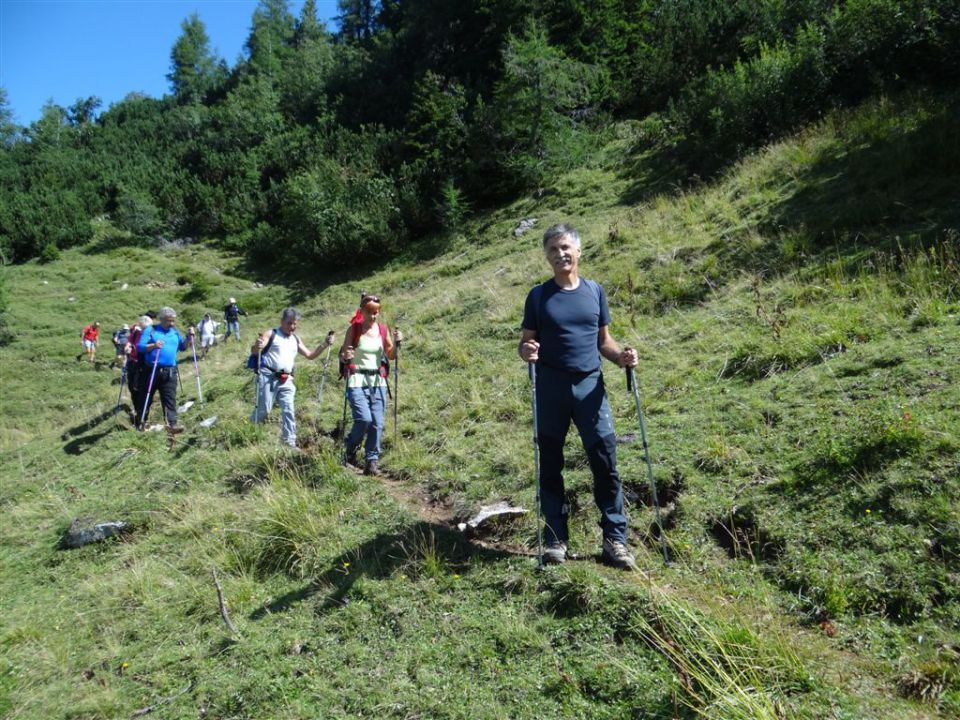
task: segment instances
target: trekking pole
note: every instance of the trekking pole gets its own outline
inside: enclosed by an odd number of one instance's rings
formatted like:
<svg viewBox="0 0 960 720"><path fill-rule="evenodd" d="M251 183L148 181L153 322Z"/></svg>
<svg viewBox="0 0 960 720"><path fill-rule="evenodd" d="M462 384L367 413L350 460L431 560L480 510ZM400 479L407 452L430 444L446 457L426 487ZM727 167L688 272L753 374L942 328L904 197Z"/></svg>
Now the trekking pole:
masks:
<svg viewBox="0 0 960 720"><path fill-rule="evenodd" d="M638 386L635 380L633 367L626 367L626 375L628 392L632 390L634 396L641 434L642 444L648 472L648 476L655 510L655 518L659 531L665 564L670 564L664 529L662 523L657 491L647 439Z"/></svg>
<svg viewBox="0 0 960 720"><path fill-rule="evenodd" d="M342 453L342 464L346 467L347 461L347 444L346 421L346 417L348 402L349 381L352 373L348 368L347 374L344 379L345 385L341 429L341 440L343 444Z"/></svg>
<svg viewBox="0 0 960 720"><path fill-rule="evenodd" d="M328 349L326 355L322 374L318 390L318 397L317 401L319 406L321 402L326 378L327 377L332 350L333 341L336 333L332 330L327 333Z"/></svg>
<svg viewBox="0 0 960 720"><path fill-rule="evenodd" d="M120 382L120 388L117 403L114 412L114 416L118 413L120 409L120 404L124 387L127 370L128 356L125 356L124 362L122 368Z"/></svg>
<svg viewBox="0 0 960 720"><path fill-rule="evenodd" d="M534 450L536 489L535 493L537 514L538 570L544 570L542 529L541 492L540 469L539 428L537 409L536 370L536 364L532 362L528 364L532 392L533 442Z"/></svg>
<svg viewBox="0 0 960 720"><path fill-rule="evenodd" d="M254 375L255 391L255 410L254 417L258 416L259 412L260 382L261 356L262 351L258 350L257 355L256 370Z"/></svg>
<svg viewBox="0 0 960 720"><path fill-rule="evenodd" d="M144 427L148 408L151 404L151 394L160 355L159 349L155 349L155 358L148 384L147 392L144 398L144 403L140 423L141 427Z"/></svg>
<svg viewBox="0 0 960 720"><path fill-rule="evenodd" d="M195 340L193 335L191 335L191 346L198 390L198 397L202 408L204 403L201 386L201 382L195 346Z"/></svg>
<svg viewBox="0 0 960 720"><path fill-rule="evenodd" d="M395 366L396 364L394 379L394 396L393 400L394 404L393 412L394 418L394 443L397 443L398 433L398 426L399 386L400 364L400 351L401 341L396 341L395 356ZM395 332L399 330L399 326L395 326Z"/></svg>
<svg viewBox="0 0 960 720"><path fill-rule="evenodd" d="M184 395L182 384L182 379L179 373L179 359L175 367L177 376L178 388L179 393L178 396L178 403L180 398Z"/></svg>

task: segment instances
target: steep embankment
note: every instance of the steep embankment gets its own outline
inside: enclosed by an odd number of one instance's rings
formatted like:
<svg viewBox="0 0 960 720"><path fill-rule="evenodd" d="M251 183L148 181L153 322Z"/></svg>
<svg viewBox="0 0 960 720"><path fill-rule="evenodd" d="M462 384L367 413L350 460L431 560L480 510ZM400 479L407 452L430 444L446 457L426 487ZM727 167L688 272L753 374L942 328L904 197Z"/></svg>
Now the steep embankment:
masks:
<svg viewBox="0 0 960 720"><path fill-rule="evenodd" d="M9 718L125 717L156 704L159 717L687 717L948 717L960 712L958 674L960 491L958 207L954 201L960 175L956 98L921 98L871 104L760 152L714 182L666 192L668 159L643 150L640 132L626 124L596 166L566 174L539 196L477 219L464 235L414 249L377 270L323 280L309 289L256 284L257 271L204 246L158 249L120 247L104 225L91 245L50 264L5 269L13 343L0 349L3 545L0 713ZM522 548L536 544L532 520L507 525L478 546L447 526L489 501L507 498L532 507L529 389L515 351L522 298L546 274L536 231L555 221L573 221L585 235L584 273L606 284L615 318L614 334L642 351L638 376L675 565L665 568L658 555L633 404L618 373L607 372L641 573L611 573L591 561L598 539L585 456L571 436L566 459L574 546L584 559L539 575ZM332 327L340 332L361 288L381 292L387 316L408 334L401 359L399 441L387 430L387 485L340 469L333 434L342 409L340 385L328 379L321 404L315 402L323 363L301 363L297 377L302 456L280 451L276 426L252 429L245 342L292 301L305 312L301 335L312 346ZM189 431L171 453L160 434L134 434L113 415L119 372L76 362L80 327L97 318L109 330L148 308L170 303L187 319L217 309L233 294L249 312L242 345L219 346L201 365L205 404L184 414ZM73 517L132 522L132 532L121 541L64 552L56 544ZM211 569L217 573L236 636L222 623ZM196 383L187 364L182 398L194 398ZM535 230L515 237L518 221L537 217ZM411 498L440 504L424 513ZM207 431L198 420L215 415L220 419Z"/></svg>

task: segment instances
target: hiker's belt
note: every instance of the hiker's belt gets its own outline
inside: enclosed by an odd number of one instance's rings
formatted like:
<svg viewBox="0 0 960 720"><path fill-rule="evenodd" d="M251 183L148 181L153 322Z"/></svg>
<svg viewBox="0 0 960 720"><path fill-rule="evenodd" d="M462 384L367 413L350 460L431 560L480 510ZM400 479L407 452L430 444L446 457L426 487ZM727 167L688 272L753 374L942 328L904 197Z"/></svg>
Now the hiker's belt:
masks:
<svg viewBox="0 0 960 720"><path fill-rule="evenodd" d="M357 374L368 376L381 375L381 369L366 369L356 368L351 371L352 373Z"/></svg>
<svg viewBox="0 0 960 720"><path fill-rule="evenodd" d="M273 375L277 376L284 375L293 376L294 374L293 370L288 371L280 370L265 365L261 365L261 370L265 369L272 373Z"/></svg>

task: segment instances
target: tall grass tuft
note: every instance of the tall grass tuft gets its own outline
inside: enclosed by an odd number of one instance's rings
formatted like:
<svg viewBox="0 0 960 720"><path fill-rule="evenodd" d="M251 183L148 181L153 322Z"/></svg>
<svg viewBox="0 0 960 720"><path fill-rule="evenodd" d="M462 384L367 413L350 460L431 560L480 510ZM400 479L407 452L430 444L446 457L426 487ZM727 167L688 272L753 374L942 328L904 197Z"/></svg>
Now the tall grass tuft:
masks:
<svg viewBox="0 0 960 720"><path fill-rule="evenodd" d="M323 501L310 487L311 483L306 471L299 465L282 463L268 466L268 483L260 488L260 497L256 499L260 517L257 526L260 543L254 558L254 568L267 572L282 572L302 578L317 575L331 553L323 547L329 537L337 538L339 521L336 507Z"/></svg>
<svg viewBox="0 0 960 720"><path fill-rule="evenodd" d="M751 627L752 623L728 606L722 613L708 613L694 609L691 604L670 596L666 591L652 587L650 604L632 615L630 629L666 658L679 678L682 690L679 701L698 716L728 720L782 720L787 716L784 699L792 692L810 690L813 683L803 664L782 634L765 629L762 635ZM711 607L711 601L705 597L701 607Z"/></svg>

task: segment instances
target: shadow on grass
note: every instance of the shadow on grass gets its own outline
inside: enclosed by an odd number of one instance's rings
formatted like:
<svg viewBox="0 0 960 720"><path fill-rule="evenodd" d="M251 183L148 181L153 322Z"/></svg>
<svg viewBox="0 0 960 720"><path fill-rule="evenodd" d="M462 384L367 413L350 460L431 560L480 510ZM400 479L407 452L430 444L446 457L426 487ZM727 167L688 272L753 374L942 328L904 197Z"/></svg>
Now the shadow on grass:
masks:
<svg viewBox="0 0 960 720"><path fill-rule="evenodd" d="M472 558L493 561L510 557L511 553L477 546L470 543L463 534L441 524L421 521L402 528L399 532L381 534L334 559L326 571L303 587L288 593L253 612L249 617L255 621L273 613L284 612L297 604L322 595L322 602L318 611L325 612L345 604L351 588L360 577L383 579L401 571L414 576L435 573L445 573L464 566Z"/></svg>
<svg viewBox="0 0 960 720"><path fill-rule="evenodd" d="M908 98L881 112L837 116L837 141L814 148L812 159L794 168L786 157L779 162L788 175L774 173L765 181L771 186L790 187L790 194L760 209L752 220L719 236L712 243L686 260L691 265L708 255L720 261L719 276L726 277L806 265L817 258L844 263L848 272L858 272L866 256L881 251L896 255L902 246L928 248L941 241L946 231L960 227L960 204L953 201L960 178L960 143L957 139L955 118L960 110L960 95L922 102ZM661 195L693 189L702 181L717 181L737 158L729 158L711 170L700 168L687 147L664 147L638 151L624 162L621 175L633 182L619 199L631 205ZM758 245L755 234L744 229L757 230L762 241Z"/></svg>
<svg viewBox="0 0 960 720"><path fill-rule="evenodd" d="M675 193L687 187L696 185L700 180L699 176L681 160L675 149L663 147L636 152L626 159L619 174L622 179L629 180L630 184L620 196L619 201L627 205L639 204L659 195Z"/></svg>
<svg viewBox="0 0 960 720"><path fill-rule="evenodd" d="M67 441L88 432L107 420L115 417L115 405L108 410L78 426L67 430L60 436L62 440ZM121 410L128 409L124 405Z"/></svg>
<svg viewBox="0 0 960 720"><path fill-rule="evenodd" d="M952 201L960 180L960 143L956 141L955 119L960 103L956 100L911 123L897 115L879 120L853 120L860 125L843 133L843 137L813 160L805 170L790 179L795 191L767 209L757 226L765 240L760 247L720 238L705 249L717 256L725 267L739 271L761 271L793 262L806 264L809 255L828 253L831 260L841 259L850 273L860 269L864 255L880 251L897 254L901 245L928 248L942 238L944 231L960 227L960 204Z"/></svg>
<svg viewBox="0 0 960 720"><path fill-rule="evenodd" d="M67 443L64 447L64 452L71 455L79 455L94 445L110 433L112 429L95 434L82 436Z"/></svg>

